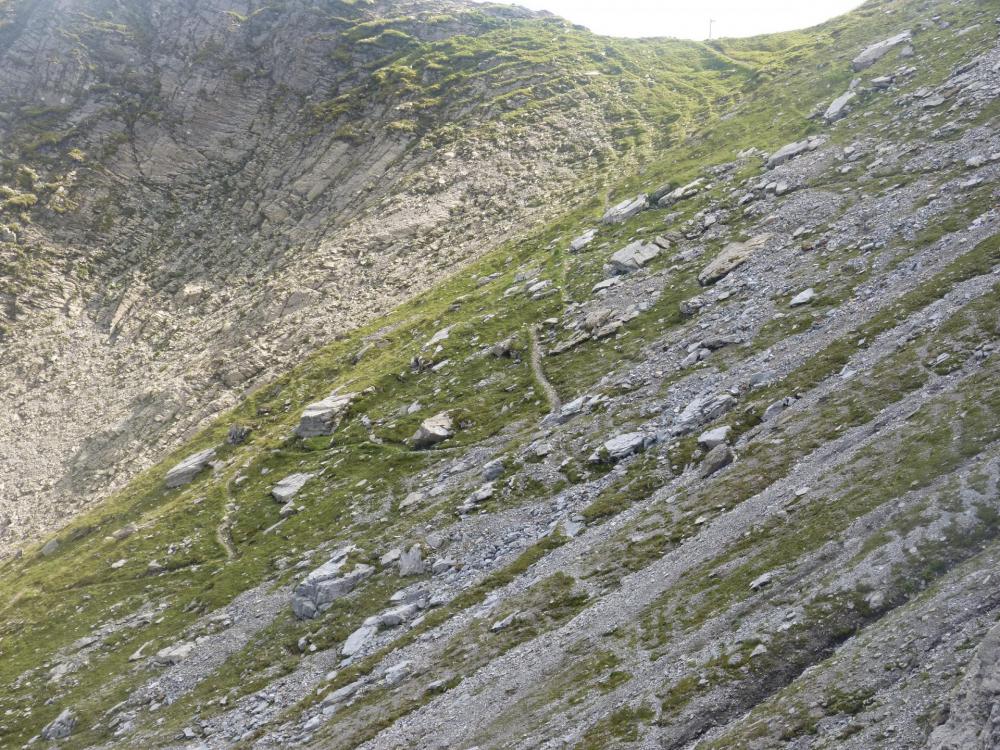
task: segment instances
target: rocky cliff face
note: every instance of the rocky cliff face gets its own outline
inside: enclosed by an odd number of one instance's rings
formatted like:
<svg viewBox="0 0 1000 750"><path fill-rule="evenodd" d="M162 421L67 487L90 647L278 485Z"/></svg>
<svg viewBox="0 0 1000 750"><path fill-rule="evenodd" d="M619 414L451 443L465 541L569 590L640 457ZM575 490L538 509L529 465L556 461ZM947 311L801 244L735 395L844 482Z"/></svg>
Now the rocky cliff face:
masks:
<svg viewBox="0 0 1000 750"><path fill-rule="evenodd" d="M1000 552L1000 129L1000 4L882 0L809 31L708 45L605 41L551 19L489 8L354 5L221 9L203 22L224 41L202 60L187 48L166 58L212 67L197 86L218 86L181 118L180 95L145 99L155 112L105 154L94 147L115 119L99 108L132 89L91 63L65 67L82 99L44 116L79 127L31 143L24 104L8 106L4 255L10 289L3 387L18 400L5 429L6 483L38 483L11 511L64 497L95 498L121 474L121 489L0 565L0 743L61 742L63 747L580 748L991 748L996 745L997 563ZM298 50L311 37L338 47L315 60L351 61L348 77L312 95L286 73L226 73L227 52L264 39ZM100 6L107 14L25 14L22 3L2 32L23 59L53 36L44 24L142 25L137 5ZM200 27L179 12L153 34L115 32L116 44L149 50ZM246 132L227 146L186 133L203 111L214 124L237 118ZM231 148L249 154L231 177L211 176ZM277 48L260 70L307 64ZM243 119L238 110L263 97L271 111ZM259 92L223 98L224 80ZM264 142L265 119L285 135Z"/></svg>
<svg viewBox="0 0 1000 750"><path fill-rule="evenodd" d="M62 522L129 479L206 421L307 352L386 311L554 210L554 198L595 191L644 152L637 134L656 128L651 144L682 132L659 117L710 109L712 96L671 93L652 110L634 88L666 87L667 75L648 66L623 72L631 58L653 54L640 46L622 51L559 20L510 8L449 3L350 3L113 2L109 0L34 0L4 4L0 43L0 134L4 156L0 382L9 417L0 426L0 494L6 497L4 549ZM694 82L713 60L707 55L681 74ZM718 90L745 82L738 74Z"/></svg>

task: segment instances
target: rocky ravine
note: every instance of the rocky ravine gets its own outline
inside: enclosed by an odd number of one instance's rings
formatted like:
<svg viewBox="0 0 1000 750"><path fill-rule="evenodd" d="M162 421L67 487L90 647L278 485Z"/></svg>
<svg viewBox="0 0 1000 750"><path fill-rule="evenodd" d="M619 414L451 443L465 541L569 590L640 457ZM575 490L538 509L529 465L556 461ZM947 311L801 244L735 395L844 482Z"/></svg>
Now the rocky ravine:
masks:
<svg viewBox="0 0 1000 750"><path fill-rule="evenodd" d="M712 123L619 187L611 208L583 202L553 224L487 254L462 273L313 355L253 394L128 487L0 571L0 737L14 748L39 737L70 747L575 748L991 748L995 746L996 564L1000 549L1000 129L1000 6L985 2L898 2L873 2L816 30L771 41L794 50L728 117ZM746 50L723 41L716 51L736 61Z"/></svg>

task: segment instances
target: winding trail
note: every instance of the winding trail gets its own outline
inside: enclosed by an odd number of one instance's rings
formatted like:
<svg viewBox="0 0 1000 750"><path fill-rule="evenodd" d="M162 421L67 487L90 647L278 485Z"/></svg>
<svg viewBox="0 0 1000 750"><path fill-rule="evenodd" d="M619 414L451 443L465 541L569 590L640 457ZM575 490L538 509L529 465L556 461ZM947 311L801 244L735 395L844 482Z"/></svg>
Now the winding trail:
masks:
<svg viewBox="0 0 1000 750"><path fill-rule="evenodd" d="M552 384L548 381L541 363L541 349L537 332L537 325L531 325L529 330L531 345L530 363L535 378L541 387L549 403L551 412L555 413L560 411L561 407L561 401L557 391Z"/></svg>
<svg viewBox="0 0 1000 750"><path fill-rule="evenodd" d="M226 484L227 500L225 512L216 529L216 534L217 540L226 553L227 559L234 559L237 555L237 551L231 535L232 514L236 507L232 491L232 478Z"/></svg>

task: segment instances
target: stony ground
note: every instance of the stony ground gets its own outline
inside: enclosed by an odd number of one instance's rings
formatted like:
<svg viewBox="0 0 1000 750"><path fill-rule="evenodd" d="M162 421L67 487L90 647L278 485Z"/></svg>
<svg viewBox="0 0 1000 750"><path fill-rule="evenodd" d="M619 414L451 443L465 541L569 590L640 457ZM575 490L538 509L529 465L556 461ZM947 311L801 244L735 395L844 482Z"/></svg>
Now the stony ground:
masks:
<svg viewBox="0 0 1000 750"><path fill-rule="evenodd" d="M1000 3L918 3L879 1L812 33L814 53L792 46L780 69L727 115L620 185L610 202L582 204L550 226L501 247L442 284L313 356L251 396L104 504L0 569L0 738L12 747L51 739L69 747L279 748L995 748L1000 742L995 714L1000 525ZM761 141L763 119L788 123L775 142Z"/></svg>

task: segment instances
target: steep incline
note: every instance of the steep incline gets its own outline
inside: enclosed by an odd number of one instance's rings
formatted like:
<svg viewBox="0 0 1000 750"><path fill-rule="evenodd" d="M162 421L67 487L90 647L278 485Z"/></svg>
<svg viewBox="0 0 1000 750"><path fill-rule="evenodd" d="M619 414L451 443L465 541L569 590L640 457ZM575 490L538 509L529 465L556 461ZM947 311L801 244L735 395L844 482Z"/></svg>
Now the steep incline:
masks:
<svg viewBox="0 0 1000 750"><path fill-rule="evenodd" d="M17 748L40 734L70 748L623 748L993 748L999 739L995 723L1000 517L1000 2L881 0L806 33L713 44L715 59L756 70L753 89L682 142L658 144L657 158L621 180L612 192L561 198L567 212L543 227L509 241L383 316L321 349L247 398L108 500L0 568L0 742Z"/></svg>
<svg viewBox="0 0 1000 750"><path fill-rule="evenodd" d="M0 6L0 225L0 397L12 416L0 422L0 495L16 500L0 527L0 552L60 524L112 489L118 488L209 419L313 349L379 315L554 211L556 197L591 196L646 154L716 114L717 101L753 86L750 69L725 67L716 53L692 43L655 44L605 40L553 18L510 8L447 2L292 2L262 4L185 0L157 3L116 0L21 0Z"/></svg>

